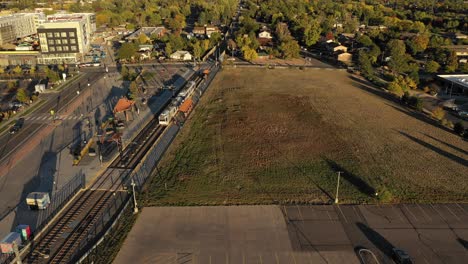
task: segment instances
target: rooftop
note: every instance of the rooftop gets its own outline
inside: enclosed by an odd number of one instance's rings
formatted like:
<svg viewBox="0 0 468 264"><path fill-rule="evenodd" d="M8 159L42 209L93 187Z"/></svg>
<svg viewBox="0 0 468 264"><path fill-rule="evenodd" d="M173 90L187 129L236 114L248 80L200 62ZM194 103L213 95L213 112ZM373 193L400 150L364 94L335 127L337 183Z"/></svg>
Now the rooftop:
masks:
<svg viewBox="0 0 468 264"><path fill-rule="evenodd" d="M444 79L459 85L463 87L464 88L468 89L468 74L459 74L457 75L438 75L439 78Z"/></svg>
<svg viewBox="0 0 468 264"><path fill-rule="evenodd" d="M127 37L130 39L137 38L141 35L139 34L144 34L148 36L151 36L152 34L156 34L158 35L165 30L165 27L161 26L157 27L143 27L134 32L129 36Z"/></svg>

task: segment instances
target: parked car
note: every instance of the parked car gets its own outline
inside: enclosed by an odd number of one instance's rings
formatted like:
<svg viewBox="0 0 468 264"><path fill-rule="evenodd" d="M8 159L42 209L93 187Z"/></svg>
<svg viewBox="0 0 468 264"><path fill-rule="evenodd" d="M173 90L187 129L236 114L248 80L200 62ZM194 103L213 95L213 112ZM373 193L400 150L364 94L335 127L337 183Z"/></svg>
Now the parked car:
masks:
<svg viewBox="0 0 468 264"><path fill-rule="evenodd" d="M468 117L468 111L462 111L464 110L458 112L458 116L462 118L463 119L467 119Z"/></svg>
<svg viewBox="0 0 468 264"><path fill-rule="evenodd" d="M93 148L89 148L88 153L89 156L93 157L97 155L96 152L97 151Z"/></svg>
<svg viewBox="0 0 468 264"><path fill-rule="evenodd" d="M13 127L12 126L9 132L11 133L9 134L14 134L18 132L23 126L24 124L24 118L19 118L21 119L18 119Z"/></svg>
<svg viewBox="0 0 468 264"><path fill-rule="evenodd" d="M119 120L117 123L116 128L119 130L121 130L125 128L125 125L123 121Z"/></svg>
<svg viewBox="0 0 468 264"><path fill-rule="evenodd" d="M392 251L392 256L395 262L401 264L411 264L413 263L410 257L406 252L401 249L397 248L393 248Z"/></svg>

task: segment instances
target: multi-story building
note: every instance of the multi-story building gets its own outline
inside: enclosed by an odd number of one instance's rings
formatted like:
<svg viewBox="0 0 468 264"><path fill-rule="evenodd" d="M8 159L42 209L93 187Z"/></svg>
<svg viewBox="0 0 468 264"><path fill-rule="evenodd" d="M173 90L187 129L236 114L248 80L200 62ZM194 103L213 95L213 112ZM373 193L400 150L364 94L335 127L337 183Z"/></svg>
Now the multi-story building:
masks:
<svg viewBox="0 0 468 264"><path fill-rule="evenodd" d="M37 33L35 23L35 18L34 14L11 14L13 15L8 15L0 17L0 45L7 43L13 42L17 39L32 35Z"/></svg>
<svg viewBox="0 0 468 264"><path fill-rule="evenodd" d="M91 38L96 29L95 22L95 15L88 13L75 13L73 14L63 14L48 16L45 23L44 23L37 29L42 54L37 63L44 64L77 63L83 60L85 54L89 52L90 48Z"/></svg>

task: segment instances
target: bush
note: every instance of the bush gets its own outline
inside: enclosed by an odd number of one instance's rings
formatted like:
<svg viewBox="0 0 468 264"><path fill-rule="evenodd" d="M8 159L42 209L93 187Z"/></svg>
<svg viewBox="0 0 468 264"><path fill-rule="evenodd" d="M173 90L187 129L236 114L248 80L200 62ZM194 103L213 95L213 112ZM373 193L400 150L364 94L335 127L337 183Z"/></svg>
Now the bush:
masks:
<svg viewBox="0 0 468 264"><path fill-rule="evenodd" d="M442 108L443 107L439 107L435 108L432 112L432 116L438 120L441 121L444 119L446 113L445 112Z"/></svg>
<svg viewBox="0 0 468 264"><path fill-rule="evenodd" d="M462 123L461 122L457 122L456 124L455 122L454 128L454 132L459 135L463 135L463 133L465 129Z"/></svg>
<svg viewBox="0 0 468 264"><path fill-rule="evenodd" d="M453 128L454 126L454 125L451 121L444 118L440 121L442 125L447 127L449 128Z"/></svg>
<svg viewBox="0 0 468 264"><path fill-rule="evenodd" d="M378 197L379 201L385 203L389 203L393 201L394 199L393 195L389 190L385 189L383 189L383 190L379 192Z"/></svg>

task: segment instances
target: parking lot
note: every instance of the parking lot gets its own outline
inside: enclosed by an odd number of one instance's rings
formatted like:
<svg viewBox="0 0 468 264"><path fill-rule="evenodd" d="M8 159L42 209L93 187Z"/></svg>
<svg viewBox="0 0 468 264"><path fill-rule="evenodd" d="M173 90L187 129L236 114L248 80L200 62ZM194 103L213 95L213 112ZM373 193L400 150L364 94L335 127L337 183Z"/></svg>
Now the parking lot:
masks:
<svg viewBox="0 0 468 264"><path fill-rule="evenodd" d="M180 207L155 207L145 208L128 236L114 263L127 263L131 261L142 263L360 263L355 251L358 248L366 248L372 251L380 263L391 263L391 250L396 247L406 250L415 263L465 263L468 256L466 248L468 239L468 204L431 204L415 205L305 206L284 206Z"/></svg>

